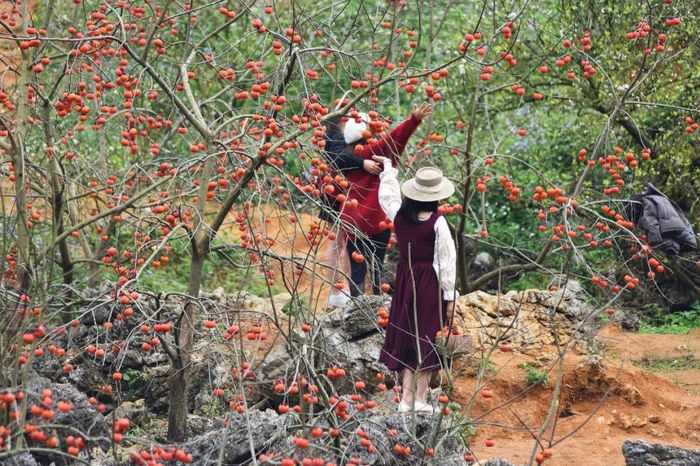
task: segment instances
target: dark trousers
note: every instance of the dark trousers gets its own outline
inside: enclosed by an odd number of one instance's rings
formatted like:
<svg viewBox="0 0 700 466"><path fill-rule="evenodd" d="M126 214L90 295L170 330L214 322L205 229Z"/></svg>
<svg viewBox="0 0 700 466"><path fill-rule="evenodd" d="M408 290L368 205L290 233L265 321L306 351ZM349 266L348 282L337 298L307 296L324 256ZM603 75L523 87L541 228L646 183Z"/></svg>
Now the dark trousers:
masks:
<svg viewBox="0 0 700 466"><path fill-rule="evenodd" d="M391 233L388 229L375 235L364 238L357 237L353 240L349 240L347 244L347 252L350 257L351 275L351 281L350 288L351 296L358 296L364 293L365 285L365 279L369 268L373 280L372 285L372 292L376 295L380 293L380 287L382 276L384 273L384 260L387 246ZM364 257L364 261L359 263L352 258L353 252L359 252Z"/></svg>

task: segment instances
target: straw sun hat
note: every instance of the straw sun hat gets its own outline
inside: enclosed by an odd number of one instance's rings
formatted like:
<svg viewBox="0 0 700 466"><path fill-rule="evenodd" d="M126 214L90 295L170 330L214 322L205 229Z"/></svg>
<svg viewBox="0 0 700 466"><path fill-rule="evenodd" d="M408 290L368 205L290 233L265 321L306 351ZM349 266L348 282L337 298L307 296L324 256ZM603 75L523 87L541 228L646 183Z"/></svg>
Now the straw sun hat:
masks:
<svg viewBox="0 0 700 466"><path fill-rule="evenodd" d="M401 191L405 197L418 201L427 202L436 201L444 199L453 194L455 190L454 184L448 179L444 177L442 171L435 167L423 167L416 172L415 177L404 182L401 187Z"/></svg>

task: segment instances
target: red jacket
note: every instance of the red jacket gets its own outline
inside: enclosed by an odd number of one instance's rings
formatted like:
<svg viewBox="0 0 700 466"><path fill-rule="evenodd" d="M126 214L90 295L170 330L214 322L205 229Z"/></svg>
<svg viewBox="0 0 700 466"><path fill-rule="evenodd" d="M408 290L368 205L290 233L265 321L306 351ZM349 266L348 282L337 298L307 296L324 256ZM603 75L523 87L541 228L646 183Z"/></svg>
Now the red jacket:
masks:
<svg viewBox="0 0 700 466"><path fill-rule="evenodd" d="M352 238L355 228L369 236L375 235L387 229L388 225L384 223L386 216L379 205L378 192L380 181L379 176L371 174L362 168L346 172L345 176L350 184L347 194L347 201L358 200L356 208L346 202L341 211L341 218L346 224L346 230ZM421 122L411 114L411 117L396 126L387 137L373 144L364 145L362 150L354 153L359 157L371 160L374 155L392 158L392 162L395 166L397 158L402 154L409 139Z"/></svg>

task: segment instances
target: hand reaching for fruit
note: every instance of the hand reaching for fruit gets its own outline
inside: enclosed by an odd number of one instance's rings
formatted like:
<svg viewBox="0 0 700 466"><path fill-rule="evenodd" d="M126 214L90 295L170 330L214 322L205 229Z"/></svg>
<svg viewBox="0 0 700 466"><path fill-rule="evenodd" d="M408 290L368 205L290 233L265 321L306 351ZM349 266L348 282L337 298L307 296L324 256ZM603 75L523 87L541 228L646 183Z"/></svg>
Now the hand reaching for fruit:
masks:
<svg viewBox="0 0 700 466"><path fill-rule="evenodd" d="M431 116L433 113L433 109L431 105L427 103L422 103L414 109L412 113L415 118L421 121L427 117Z"/></svg>

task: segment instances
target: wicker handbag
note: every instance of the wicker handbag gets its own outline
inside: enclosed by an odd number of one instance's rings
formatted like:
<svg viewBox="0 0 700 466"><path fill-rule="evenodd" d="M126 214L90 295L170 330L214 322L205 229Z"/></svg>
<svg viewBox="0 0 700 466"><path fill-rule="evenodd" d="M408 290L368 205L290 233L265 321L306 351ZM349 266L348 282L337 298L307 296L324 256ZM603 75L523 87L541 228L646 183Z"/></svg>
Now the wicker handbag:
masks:
<svg viewBox="0 0 700 466"><path fill-rule="evenodd" d="M453 333L448 335L439 334L435 340L435 346L440 354L445 357L453 357L466 354L470 354L472 351L473 340L471 334L466 331L459 331L457 328L452 330L457 330L458 334L453 331Z"/></svg>

